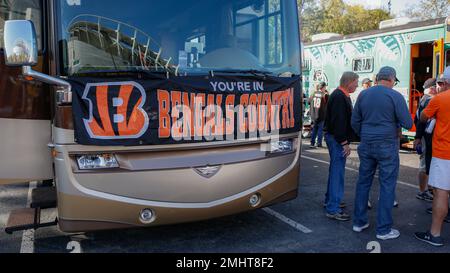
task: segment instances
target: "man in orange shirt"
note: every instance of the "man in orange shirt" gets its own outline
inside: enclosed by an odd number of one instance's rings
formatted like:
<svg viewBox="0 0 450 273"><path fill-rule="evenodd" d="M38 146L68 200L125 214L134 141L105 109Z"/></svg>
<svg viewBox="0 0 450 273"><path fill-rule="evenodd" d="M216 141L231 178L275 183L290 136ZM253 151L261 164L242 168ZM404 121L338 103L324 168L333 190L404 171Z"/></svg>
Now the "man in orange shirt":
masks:
<svg viewBox="0 0 450 273"><path fill-rule="evenodd" d="M450 91L450 67L447 67L442 77L437 81L439 94L432 99L426 109L422 112L421 119L423 122L434 118L436 122L433 139L433 157L430 170L429 183L434 189L433 213L431 229L429 232L419 233L415 233L416 238L435 246L444 246L443 242L441 238L441 233L443 222L448 213L448 204L450 188Z"/></svg>

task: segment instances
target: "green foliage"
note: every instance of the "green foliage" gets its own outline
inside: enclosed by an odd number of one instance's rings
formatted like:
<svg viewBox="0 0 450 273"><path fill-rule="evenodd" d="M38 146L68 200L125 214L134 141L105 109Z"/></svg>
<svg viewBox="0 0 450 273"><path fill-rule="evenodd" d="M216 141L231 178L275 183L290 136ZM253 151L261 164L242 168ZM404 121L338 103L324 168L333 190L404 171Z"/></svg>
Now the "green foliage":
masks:
<svg viewBox="0 0 450 273"><path fill-rule="evenodd" d="M303 41L309 40L311 36L315 34L320 32L322 27L325 14L322 11L316 0L297 0L299 5L299 13L301 21L302 37Z"/></svg>
<svg viewBox="0 0 450 273"><path fill-rule="evenodd" d="M299 4L300 13L302 24L302 35L303 41L309 41L312 35L325 32L339 33L344 35L377 29L381 21L392 18L387 10L375 9L369 10L361 5L348 5L342 0L322 0L318 1L310 0L297 0Z"/></svg>
<svg viewBox="0 0 450 273"><path fill-rule="evenodd" d="M408 6L406 10L403 14L404 16L412 18L417 18L422 20L426 20L440 18L448 16L450 11L450 0L421 0L417 6Z"/></svg>

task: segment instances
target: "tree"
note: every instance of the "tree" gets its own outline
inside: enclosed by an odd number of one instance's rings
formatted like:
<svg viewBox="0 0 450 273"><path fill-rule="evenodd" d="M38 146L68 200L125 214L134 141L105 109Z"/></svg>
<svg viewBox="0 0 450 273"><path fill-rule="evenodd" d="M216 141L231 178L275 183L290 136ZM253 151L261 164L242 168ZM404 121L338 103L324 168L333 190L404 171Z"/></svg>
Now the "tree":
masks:
<svg viewBox="0 0 450 273"><path fill-rule="evenodd" d="M321 0L321 9L325 14L322 28L320 32L330 32L335 33L346 34L344 30L346 27L345 17L346 15L348 6L341 0Z"/></svg>
<svg viewBox="0 0 450 273"><path fill-rule="evenodd" d="M318 1L310 0L298 0L299 6L299 13L301 17L302 25L302 37L304 41L309 41L312 35L319 33L328 32L337 33L345 35L360 32L376 29L378 28L380 22L392 18L387 10L377 9L368 10L361 5L348 5L342 0L322 0Z"/></svg>
<svg viewBox="0 0 450 273"><path fill-rule="evenodd" d="M343 17L343 25L342 25L339 33L344 34L349 34L367 31L377 29L379 28L379 23L384 20L391 19L389 12L381 9L366 10L363 6L359 5L349 6L348 5L346 14Z"/></svg>
<svg viewBox="0 0 450 273"><path fill-rule="evenodd" d="M403 15L412 18L417 18L421 20L426 20L440 18L448 16L450 9L450 0L421 0L417 6L413 6L409 5Z"/></svg>
<svg viewBox="0 0 450 273"><path fill-rule="evenodd" d="M323 19L324 15L319 6L316 0L297 0L298 2L299 11L302 33L302 40L309 40L312 35L318 33L323 23Z"/></svg>

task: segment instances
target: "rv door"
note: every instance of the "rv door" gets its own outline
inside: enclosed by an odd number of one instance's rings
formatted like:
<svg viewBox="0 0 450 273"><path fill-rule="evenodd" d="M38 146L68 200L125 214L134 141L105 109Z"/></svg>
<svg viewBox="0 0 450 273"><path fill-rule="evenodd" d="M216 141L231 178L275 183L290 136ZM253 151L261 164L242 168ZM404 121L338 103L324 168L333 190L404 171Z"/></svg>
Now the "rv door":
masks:
<svg viewBox="0 0 450 273"><path fill-rule="evenodd" d="M5 5L0 6L0 185L39 180L53 179L52 161L50 149L47 147L51 140L50 101L50 94L48 89L41 83L23 76L21 67L11 65L13 61L20 62L24 56L30 56L33 41L29 39L23 29L15 28L9 40L6 36L5 27L11 19L26 19L34 22L37 30L37 49L42 53L41 29L42 9L40 0L23 0L19 1L7 1ZM7 43L14 43L13 52L15 59L9 60L9 65L5 64ZM36 70L45 71L44 58L43 54L36 55L37 61ZM16 34L23 35L19 39Z"/></svg>
<svg viewBox="0 0 450 273"><path fill-rule="evenodd" d="M47 146L51 138L51 133L50 120L17 119L0 118L0 185L5 184L10 184L31 181L53 179L51 152ZM0 97L2 92L4 90L0 90Z"/></svg>

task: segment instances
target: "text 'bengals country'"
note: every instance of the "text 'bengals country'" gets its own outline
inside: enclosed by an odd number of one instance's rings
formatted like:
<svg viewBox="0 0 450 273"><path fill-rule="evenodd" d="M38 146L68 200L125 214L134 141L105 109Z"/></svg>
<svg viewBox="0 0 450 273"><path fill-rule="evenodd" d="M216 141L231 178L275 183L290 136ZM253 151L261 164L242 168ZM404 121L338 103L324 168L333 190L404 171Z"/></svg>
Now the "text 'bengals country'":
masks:
<svg viewBox="0 0 450 273"><path fill-rule="evenodd" d="M176 141L195 139L220 140L224 136L235 136L239 139L245 139L247 133L251 137L264 136L277 134L282 130L296 128L295 93L294 88L289 88L283 91L224 94L195 92L160 89L156 89L151 98L142 85L135 82L119 82L115 83L105 83L87 84L82 96L83 102L88 102L85 108L88 112L89 118L83 118L84 128L92 139L137 139L147 134L149 128L157 130L159 139L172 139ZM75 117L81 116L77 113Z"/></svg>
<svg viewBox="0 0 450 273"><path fill-rule="evenodd" d="M239 134L279 131L281 129L295 128L294 101L294 91L292 88L284 91L271 92L236 95L209 94L199 93L195 94L186 92L174 91L158 90L159 118L159 138L172 138L176 139L194 137L201 137L231 135L235 134L235 118L237 113L237 126Z"/></svg>

